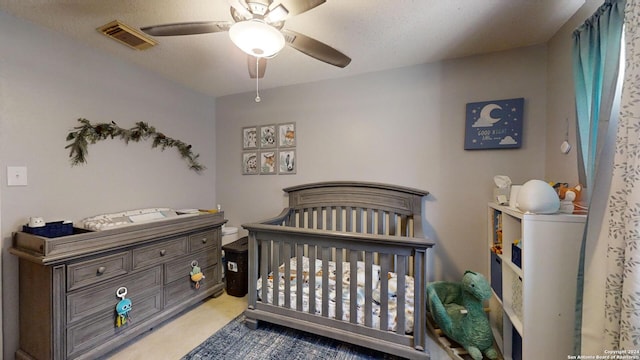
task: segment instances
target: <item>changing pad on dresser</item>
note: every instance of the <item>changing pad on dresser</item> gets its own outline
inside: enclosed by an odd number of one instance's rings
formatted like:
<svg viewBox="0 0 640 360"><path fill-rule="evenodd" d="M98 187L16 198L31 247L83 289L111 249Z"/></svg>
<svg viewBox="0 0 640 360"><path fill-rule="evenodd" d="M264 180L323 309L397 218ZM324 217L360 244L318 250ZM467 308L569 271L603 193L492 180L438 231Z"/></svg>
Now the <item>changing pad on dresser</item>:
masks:
<svg viewBox="0 0 640 360"><path fill-rule="evenodd" d="M169 208L146 208L142 209L139 209L107 214L103 214L86 218L80 221L80 226L85 229L96 231L137 224L144 222L163 220L175 217L182 213L182 212ZM180 216L196 215L199 213L189 213Z"/></svg>

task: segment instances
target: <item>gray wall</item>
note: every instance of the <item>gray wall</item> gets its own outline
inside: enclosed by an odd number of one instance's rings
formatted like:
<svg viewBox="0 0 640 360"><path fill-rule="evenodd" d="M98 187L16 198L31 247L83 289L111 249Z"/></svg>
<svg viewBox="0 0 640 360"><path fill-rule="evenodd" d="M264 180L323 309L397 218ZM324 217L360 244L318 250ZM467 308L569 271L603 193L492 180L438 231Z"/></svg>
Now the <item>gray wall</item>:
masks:
<svg viewBox="0 0 640 360"><path fill-rule="evenodd" d="M11 243L11 232L19 229L29 216L42 216L48 221L63 219L76 220L101 213L144 207L166 206L175 208L214 207L216 203L215 188L215 104L213 99L185 89L138 68L53 33L0 12L0 114L0 149L2 248L2 260L4 359L12 359L18 343L18 308L17 259L6 251ZM65 138L80 116L95 122L116 121L121 127L130 128L138 121L146 121L168 136L190 143L208 169L201 175L189 170L186 164L173 149L164 150L152 149L149 142L131 143L127 146L120 140L103 141L89 147L88 164L78 167L70 167ZM7 165L28 167L28 187L7 187L5 178Z"/></svg>
<svg viewBox="0 0 640 360"><path fill-rule="evenodd" d="M374 73L348 78L261 91L262 103L254 103L255 94L249 93L218 98L216 103L217 195L231 224L236 225L277 215L286 202L281 189L290 185L327 180L361 180L390 183L423 189L432 192L424 206L428 233L436 242L434 279L458 280L465 269L487 272L486 205L492 195L493 175L508 174L516 184L534 178L544 178L546 103L546 47L536 46L511 51ZM522 149L506 150L464 151L463 146L466 102L525 97L524 140ZM245 126L290 122L297 122L298 175L241 175L241 128Z"/></svg>

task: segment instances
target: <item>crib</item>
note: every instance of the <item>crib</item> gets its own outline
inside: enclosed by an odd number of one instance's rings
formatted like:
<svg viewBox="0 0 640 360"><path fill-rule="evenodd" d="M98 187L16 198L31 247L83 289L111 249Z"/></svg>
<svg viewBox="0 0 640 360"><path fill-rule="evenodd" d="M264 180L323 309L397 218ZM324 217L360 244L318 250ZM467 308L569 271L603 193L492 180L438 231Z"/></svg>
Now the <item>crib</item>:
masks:
<svg viewBox="0 0 640 360"><path fill-rule="evenodd" d="M241 225L249 232L248 287L248 307L245 313L247 327L256 329L259 321L266 321L411 359L429 359L429 352L426 346L426 313L427 251L435 244L424 237L422 226L422 200L429 192L400 186L366 182L333 181L301 185L285 188L290 203L277 217L260 222Z"/></svg>

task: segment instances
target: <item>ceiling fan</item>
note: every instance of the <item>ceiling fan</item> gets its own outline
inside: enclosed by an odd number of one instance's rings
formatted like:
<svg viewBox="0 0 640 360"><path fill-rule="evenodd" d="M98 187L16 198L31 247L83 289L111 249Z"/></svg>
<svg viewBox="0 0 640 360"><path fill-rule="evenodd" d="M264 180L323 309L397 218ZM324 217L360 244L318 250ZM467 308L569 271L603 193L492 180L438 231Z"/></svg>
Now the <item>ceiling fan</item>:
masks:
<svg viewBox="0 0 640 360"><path fill-rule="evenodd" d="M166 36L189 35L222 32L228 32L232 41L248 55L248 70L251 78L263 78L266 67L266 59L273 57L286 45L320 61L343 68L349 64L351 60L348 56L328 45L302 34L289 30L283 29L286 19L310 10L326 2L326 0L280 0L277 4L272 0L227 0L233 21L210 21L175 23L143 27L142 31L153 36Z"/></svg>

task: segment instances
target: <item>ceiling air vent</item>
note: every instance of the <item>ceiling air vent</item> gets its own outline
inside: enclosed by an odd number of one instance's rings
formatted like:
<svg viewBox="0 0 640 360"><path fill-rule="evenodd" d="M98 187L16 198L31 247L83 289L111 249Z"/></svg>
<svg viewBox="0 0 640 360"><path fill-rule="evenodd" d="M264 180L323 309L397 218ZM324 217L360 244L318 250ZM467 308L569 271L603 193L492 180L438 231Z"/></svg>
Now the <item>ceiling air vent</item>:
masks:
<svg viewBox="0 0 640 360"><path fill-rule="evenodd" d="M111 38L134 49L143 50L147 49L157 44L157 42L131 27L117 20L115 20L107 24L97 28L98 31Z"/></svg>

